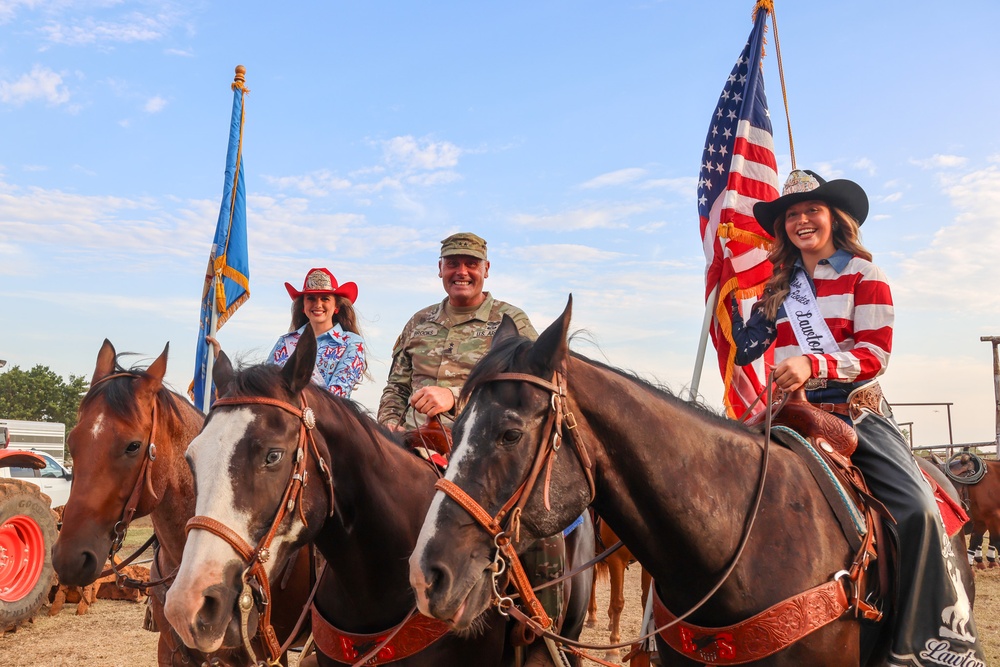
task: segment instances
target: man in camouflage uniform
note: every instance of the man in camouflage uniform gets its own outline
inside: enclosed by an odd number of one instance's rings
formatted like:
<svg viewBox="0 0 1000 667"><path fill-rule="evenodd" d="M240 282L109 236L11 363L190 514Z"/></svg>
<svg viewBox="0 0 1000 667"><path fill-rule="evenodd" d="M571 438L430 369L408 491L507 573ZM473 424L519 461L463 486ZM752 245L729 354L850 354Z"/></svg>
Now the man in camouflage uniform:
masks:
<svg viewBox="0 0 1000 667"><path fill-rule="evenodd" d="M482 288L490 267L486 251L486 241L472 233L458 233L443 240L438 267L447 296L442 302L418 311L405 326L393 348L393 364L378 409L378 422L397 430L411 430L430 417L440 414L447 427L453 423L457 398L472 368L489 349L495 332L505 314L513 319L521 334L535 340L537 334L526 315L520 308L496 299ZM417 412L424 415L418 422Z"/></svg>
<svg viewBox="0 0 1000 667"><path fill-rule="evenodd" d="M497 299L482 290L490 268L484 239L472 233L457 233L443 240L438 268L447 297L441 302L420 310L408 321L393 348L393 364L380 402L377 419L380 423L395 430L412 430L428 418L440 415L446 426L454 424L456 400L472 368L489 350L493 336L505 314L512 318L522 335L535 339L538 335L522 309ZM563 535L536 541L524 555L528 576L536 585L560 576L565 569L565 549ZM539 591L539 600L553 619L561 618L563 605L562 584Z"/></svg>

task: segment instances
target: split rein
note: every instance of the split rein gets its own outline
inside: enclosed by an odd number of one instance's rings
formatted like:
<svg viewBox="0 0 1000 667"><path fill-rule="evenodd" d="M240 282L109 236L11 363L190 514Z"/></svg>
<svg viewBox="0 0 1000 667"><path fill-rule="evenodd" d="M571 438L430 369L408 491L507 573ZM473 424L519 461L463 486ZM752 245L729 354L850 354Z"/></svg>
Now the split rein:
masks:
<svg viewBox="0 0 1000 667"><path fill-rule="evenodd" d="M612 645L595 645L572 640L550 631L552 622L534 593L513 545L519 537L521 512L534 488L543 466L546 470L543 497L546 509L551 509L549 498L552 462L561 446L564 429L575 432L572 439L589 485L591 502L596 495L592 460L577 426L575 417L568 407L565 364L554 375L551 382L530 374L518 373L500 373L487 381L516 381L529 383L550 392L550 407L534 462L525 481L493 517L463 490L449 480L441 479L434 485L462 507L492 536L497 549L492 568L493 603L502 615L511 616L523 623L534 633L575 649L606 650L633 646L679 623L702 607L722 586L734 570L748 543L762 499L769 459L769 443L772 417L777 412L769 410L765 420L765 431L760 473L752 505L738 546L729 564L715 585L687 611L660 627L636 639ZM516 607L512 597L501 595L498 580L507 569L529 613L525 613ZM767 403L771 406L771 382L765 390Z"/></svg>
<svg viewBox="0 0 1000 667"><path fill-rule="evenodd" d="M252 646L248 630L249 615L255 604L254 593L251 582L255 582L262 598L260 633L269 658L263 665L281 665L280 659L292 644L310 605L306 603L296 627L284 644L280 645L270 620L271 610L271 596L270 585L264 565L271 557L270 546L282 521L296 510L303 524L308 526L302 505L302 497L308 478L306 468L310 455L314 458L327 486L329 502L329 515L333 514L335 506L332 473L320 453L312 432L316 425L315 412L308 406L304 393L299 393L300 408L280 400L263 397L221 398L216 400L211 407L241 405L267 405L279 408L297 417L300 421L299 435L296 449L294 466L271 526L255 547L250 546L243 538L226 525L208 516L196 516L189 519L185 527L186 533L194 529L204 530L224 540L241 556L246 566L241 578L243 585L238 601L241 617L241 632L245 649L255 663L259 664ZM309 597L310 604L317 591L321 576L317 577Z"/></svg>

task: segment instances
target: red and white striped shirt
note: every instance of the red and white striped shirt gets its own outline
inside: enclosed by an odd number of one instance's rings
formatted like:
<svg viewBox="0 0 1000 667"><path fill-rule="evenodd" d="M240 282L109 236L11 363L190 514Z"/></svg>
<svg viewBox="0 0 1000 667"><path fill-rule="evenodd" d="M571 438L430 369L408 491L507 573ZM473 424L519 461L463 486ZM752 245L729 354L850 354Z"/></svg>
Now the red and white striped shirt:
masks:
<svg viewBox="0 0 1000 667"><path fill-rule="evenodd" d="M812 281L820 310L839 348L838 352L827 354L806 353L812 362L812 377L843 382L867 381L881 375L886 369L891 351L894 313L890 289L884 273L873 263L839 249L833 256L817 265ZM794 331L782 307L776 323L775 364L787 358L804 354L797 341Z"/></svg>

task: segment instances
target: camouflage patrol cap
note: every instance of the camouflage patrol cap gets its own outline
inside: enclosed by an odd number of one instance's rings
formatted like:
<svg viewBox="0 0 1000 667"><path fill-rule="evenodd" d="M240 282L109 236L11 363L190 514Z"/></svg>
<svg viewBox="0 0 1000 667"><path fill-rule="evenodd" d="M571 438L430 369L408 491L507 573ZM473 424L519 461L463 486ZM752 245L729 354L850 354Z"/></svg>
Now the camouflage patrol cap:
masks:
<svg viewBox="0 0 1000 667"><path fill-rule="evenodd" d="M473 257L483 260L487 260L486 241L480 237L472 233L456 233L441 241L442 246L441 250L440 257L445 257L453 255L465 255Z"/></svg>

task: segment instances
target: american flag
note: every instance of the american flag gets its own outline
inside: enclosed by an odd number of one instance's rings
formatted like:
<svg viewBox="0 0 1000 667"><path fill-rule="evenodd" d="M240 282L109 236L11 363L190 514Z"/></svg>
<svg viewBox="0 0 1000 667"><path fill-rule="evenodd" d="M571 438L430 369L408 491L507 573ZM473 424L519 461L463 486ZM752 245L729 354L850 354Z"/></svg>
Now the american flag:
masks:
<svg viewBox="0 0 1000 667"><path fill-rule="evenodd" d="M740 368L734 365L735 350L731 334L732 299L739 299L745 317L773 272L767 257L769 236L758 225L752 214L753 204L760 200L771 201L779 196L779 187L771 128L761 69L767 10L758 4L753 30L725 85L710 123L698 181L698 205L701 234L707 261L706 278L706 300L718 288L718 300L710 332L717 351L725 387L724 400L728 415L739 418L763 388L767 365L774 359L771 351L752 365Z"/></svg>

